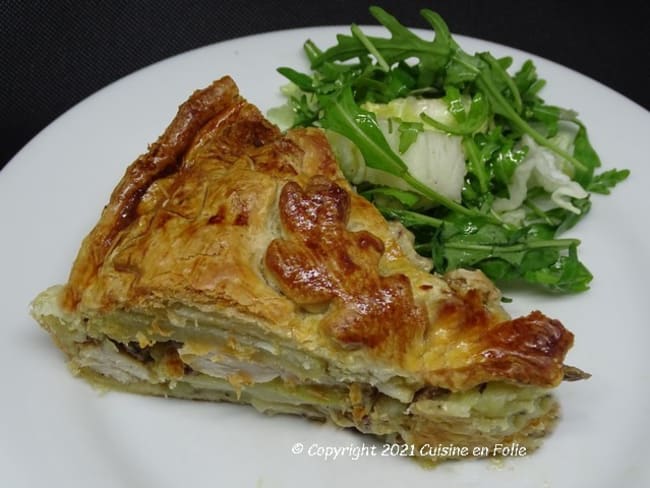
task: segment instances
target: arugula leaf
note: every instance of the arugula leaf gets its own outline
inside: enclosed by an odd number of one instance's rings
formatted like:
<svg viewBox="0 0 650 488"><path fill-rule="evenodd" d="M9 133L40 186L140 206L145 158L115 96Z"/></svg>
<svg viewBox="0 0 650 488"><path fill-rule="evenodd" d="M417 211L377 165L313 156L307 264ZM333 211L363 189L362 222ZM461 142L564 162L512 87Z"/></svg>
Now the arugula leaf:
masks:
<svg viewBox="0 0 650 488"><path fill-rule="evenodd" d="M475 176L478 182L479 190L481 194L487 193L489 189L488 186L489 182L488 178L488 174L486 170L486 159L481 151L474 138L470 137L463 138L463 146L469 165L469 171L471 175Z"/></svg>
<svg viewBox="0 0 650 488"><path fill-rule="evenodd" d="M408 228L415 227L425 227L438 228L443 225L443 221L427 215L420 213L402 209L382 207L377 207L385 217L390 219L399 220L402 224Z"/></svg>
<svg viewBox="0 0 650 488"><path fill-rule="evenodd" d="M611 169L594 176L587 186L586 190L594 193L605 194L605 195L610 194L611 189L615 187L619 183L625 180L630 175L630 171L626 169L621 170L615 169Z"/></svg>
<svg viewBox="0 0 650 488"><path fill-rule="evenodd" d="M526 60L515 74L513 78L519 92L524 105L533 105L542 102L538 95L539 91L544 87L545 81L538 78L535 65L531 60ZM527 118L531 117L529 114Z"/></svg>
<svg viewBox="0 0 650 488"><path fill-rule="evenodd" d="M477 92L472 99L469 112L461 111L452 106L452 113L458 122L454 127L435 120L424 112L419 115L425 123L434 127L444 132L457 135L470 135L476 132L487 123L489 107L485 98L480 92ZM455 99L452 103L458 105Z"/></svg>
<svg viewBox="0 0 650 488"><path fill-rule="evenodd" d="M562 256L553 264L549 267L543 268L525 273L524 279L532 283L542 284L547 288L559 292L581 292L587 290L593 278L591 273L579 260L577 256L577 244L569 246L568 251L568 255Z"/></svg>
<svg viewBox="0 0 650 488"><path fill-rule="evenodd" d="M593 176L595 169L601 166L601 162L596 152L592 146L589 140L586 127L582 123L578 122L579 128L574 141L574 155L584 164L584 169L577 172L575 176L576 181L586 186L589 184Z"/></svg>
<svg viewBox="0 0 650 488"><path fill-rule="evenodd" d="M398 127L398 131L400 135L399 141L399 145L398 149L400 154L404 154L413 144L417 139L418 135L422 132L423 128L423 124L419 123L409 122L400 122Z"/></svg>
<svg viewBox="0 0 650 488"><path fill-rule="evenodd" d="M588 290L592 275L578 259L576 249L579 243L577 239L553 239L553 228L538 225L514 230L488 223L457 216L444 222L432 248L433 258L437 270L441 272L458 268L473 268L480 269L491 279L501 281L510 281L520 279L531 283L544 285L548 289L564 293Z"/></svg>
<svg viewBox="0 0 650 488"><path fill-rule="evenodd" d="M324 128L332 130L345 136L353 142L362 152L368 166L401 177L408 173L408 169L405 163L393 152L378 126L374 114L363 109L355 103L351 88L348 86L335 96L321 97L324 115L320 122Z"/></svg>
<svg viewBox="0 0 650 488"><path fill-rule="evenodd" d="M421 200L420 196L411 192L389 187L377 187L361 192L362 196L367 199L373 201L376 196L393 198L398 201L407 208L412 208Z"/></svg>
<svg viewBox="0 0 650 488"><path fill-rule="evenodd" d="M438 272L461 267L482 269L491 279L525 281L558 292L578 292L588 289L592 275L577 256L578 240L559 237L589 213L591 198L571 199L571 208L548 208L552 191L539 186L525 189L524 203L512 212L495 213L491 204L498 198L509 198L517 168L526 161L528 149L521 141L524 134L556 155L566 173L590 192L607 194L614 186L628 177L629 170L612 170L596 174L601 162L588 137L586 128L573 111L547 104L539 95L546 82L539 77L532 61L526 61L512 77L508 72L513 60L509 57L497 58L488 53L468 54L456 43L443 19L435 12L425 9L420 12L436 34L431 41L421 38L380 7L370 7L370 12L389 33L389 37L367 36L358 25L351 25L350 34L339 34L334 45L322 51L309 39L303 46L311 67L311 75L280 67L280 72L297 87L297 93L288 94L295 117L294 124L320 126L341 134L357 147L368 167L389 173L409 185L412 191L376 186L364 181L359 188L360 193L374 203L387 218L399 220L415 234L416 251L431 254ZM414 178L401 156L416 142L422 130L438 130L461 137L467 172L460 202L450 200ZM398 124L399 142L396 152L391 149L373 113L361 108L364 103L383 104L402 97L443 97L453 118L444 122L421 112L419 122L389 119L388 127ZM418 211L423 196L439 205ZM567 126L575 130L572 145L567 142Z"/></svg>
<svg viewBox="0 0 650 488"><path fill-rule="evenodd" d="M475 190L477 194L484 196L488 194L503 197L508 197L508 185L517 167L526 155L526 148L515 148L516 141L510 136L505 136L501 127L495 127L485 132L481 132L463 139L463 147L468 160L468 170L470 178L474 177L477 183ZM467 183L472 186L473 179Z"/></svg>
<svg viewBox="0 0 650 488"><path fill-rule="evenodd" d="M289 67L281 67L276 70L296 85L302 90L306 92L313 92L314 90L313 81L311 77L303 73L297 71Z"/></svg>

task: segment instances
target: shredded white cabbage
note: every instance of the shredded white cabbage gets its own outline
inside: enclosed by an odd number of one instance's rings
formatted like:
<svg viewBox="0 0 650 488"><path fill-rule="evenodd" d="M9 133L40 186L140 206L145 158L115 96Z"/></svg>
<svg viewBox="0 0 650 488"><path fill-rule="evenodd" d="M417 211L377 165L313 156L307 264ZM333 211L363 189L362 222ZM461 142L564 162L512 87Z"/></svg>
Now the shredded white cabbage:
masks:
<svg viewBox="0 0 650 488"><path fill-rule="evenodd" d="M461 143L462 138L431 130L424 130L419 133L415 142L400 156L414 177L437 192L455 201L460 201L466 171L465 158ZM409 185L399 178L384 172L370 168L366 168L365 179L372 183L407 190L411 189ZM398 154L400 135L396 124L390 124L388 120L378 117L378 124L391 148Z"/></svg>
<svg viewBox="0 0 650 488"><path fill-rule="evenodd" d="M539 145L527 135L523 135L521 144L529 148L526 156L516 169L508 186L509 192L509 198L496 198L493 204L493 209L497 212L510 212L518 209L526 198L529 188L541 187L550 194L551 206L564 208L576 214L580 214L580 210L571 203L572 198L585 198L589 195L580 184L572 180L565 172L565 163L552 152L544 147Z"/></svg>
<svg viewBox="0 0 650 488"><path fill-rule="evenodd" d="M377 117L385 119L392 118L397 118L406 122L422 122L420 115L423 113L435 120L447 125L454 125L456 122L453 115L449 112L447 103L441 99L423 99L410 96L408 97L395 99L385 104L381 104L368 102L363 105L363 108L376 114Z"/></svg>
<svg viewBox="0 0 650 488"><path fill-rule="evenodd" d="M399 122L421 122L420 114L424 113L444 123L453 124L453 116L449 113L446 102L439 99L419 99L412 97L392 100L386 104L367 103L362 107L376 114L378 125L392 149L400 156L414 177L437 192L455 201L461 202L461 192L466 172L465 158L460 137L446 134L424 124L415 141L403 154L399 153L400 139ZM364 166L363 170L355 171L354 179L405 190L411 190L410 186L401 179L385 172Z"/></svg>

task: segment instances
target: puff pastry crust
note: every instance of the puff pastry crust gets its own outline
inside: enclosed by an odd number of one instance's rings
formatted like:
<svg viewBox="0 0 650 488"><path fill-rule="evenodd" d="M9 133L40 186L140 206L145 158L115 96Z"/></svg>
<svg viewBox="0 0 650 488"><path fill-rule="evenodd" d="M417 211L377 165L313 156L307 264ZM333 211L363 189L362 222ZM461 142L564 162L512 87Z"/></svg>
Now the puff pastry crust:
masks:
<svg viewBox="0 0 650 488"><path fill-rule="evenodd" d="M537 437L551 427L558 408L547 392L565 377L564 358L574 339L561 323L537 311L512 320L501 306L499 290L479 271L457 270L442 276L429 272L427 261L415 254L408 230L389 222L344 179L322 130L311 128L282 132L240 95L234 81L227 76L190 96L162 136L130 166L112 194L96 226L84 240L67 283L47 290L34 301L33 314L68 355L73 370L94 382L143 393L252 403L261 410L287 412L322 418L402 442L421 444L453 441L459 444L480 445L515 439L533 446ZM502 412L487 414L480 408L491 393L505 399ZM441 405L469 405L466 416L441 417ZM509 412L506 406L524 399L525 411ZM282 398L271 401L266 387ZM464 425L475 416L479 424Z"/></svg>

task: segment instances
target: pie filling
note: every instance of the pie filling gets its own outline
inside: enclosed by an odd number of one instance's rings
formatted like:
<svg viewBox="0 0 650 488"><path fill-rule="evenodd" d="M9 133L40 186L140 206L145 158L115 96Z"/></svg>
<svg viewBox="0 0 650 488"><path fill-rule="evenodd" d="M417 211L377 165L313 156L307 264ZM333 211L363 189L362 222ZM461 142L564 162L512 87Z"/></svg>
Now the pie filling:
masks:
<svg viewBox="0 0 650 488"><path fill-rule="evenodd" d="M51 287L34 301L32 313L52 334L68 357L71 370L97 386L138 393L201 400L237 402L251 405L261 412L273 414L295 414L376 435L380 439L412 446L410 452L437 460L455 457L454 453L493 452L496 445L515 442L530 451L538 446L540 439L553 427L559 407L547 388L488 382L465 391L455 391L412 383L406 377L374 375L368 372L348 371L314 354L296 350L276 337L271 337L251 324L236 323L187 307L171 307L154 316L136 312L119 311L100 316L67 314L57 306L62 287ZM442 453L424 447L450 444L467 450L446 450Z"/></svg>

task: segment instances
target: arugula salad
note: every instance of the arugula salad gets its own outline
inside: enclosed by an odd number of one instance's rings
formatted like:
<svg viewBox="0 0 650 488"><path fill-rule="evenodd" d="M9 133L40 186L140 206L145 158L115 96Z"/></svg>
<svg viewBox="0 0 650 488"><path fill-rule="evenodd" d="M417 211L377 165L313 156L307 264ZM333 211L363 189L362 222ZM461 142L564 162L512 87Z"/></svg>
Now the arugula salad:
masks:
<svg viewBox="0 0 650 488"><path fill-rule="evenodd" d="M488 52L468 54L455 41L441 16L428 9L420 13L435 32L432 41L421 38L380 7L370 7L371 15L389 31L386 37L368 36L358 25L352 25L350 35L338 35L336 44L323 50L308 39L303 46L312 70L307 74L285 66L277 70L291 82L283 88L288 104L274 109L268 115L282 127L315 126L324 128L344 173L360 194L370 200L389 219L399 219L416 237L416 251L433 259L435 271L441 273L460 267L479 269L496 282L522 281L564 294L587 290L593 275L578 257L579 241L564 234L590 211L590 193L606 194L629 175L629 170L597 171L602 164L588 137L587 130L574 111L547 104L538 94L546 82L538 77L533 61L528 60L511 75L512 58L496 58Z"/></svg>

